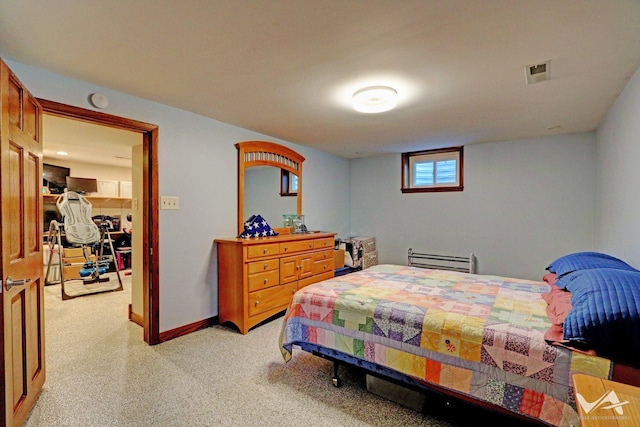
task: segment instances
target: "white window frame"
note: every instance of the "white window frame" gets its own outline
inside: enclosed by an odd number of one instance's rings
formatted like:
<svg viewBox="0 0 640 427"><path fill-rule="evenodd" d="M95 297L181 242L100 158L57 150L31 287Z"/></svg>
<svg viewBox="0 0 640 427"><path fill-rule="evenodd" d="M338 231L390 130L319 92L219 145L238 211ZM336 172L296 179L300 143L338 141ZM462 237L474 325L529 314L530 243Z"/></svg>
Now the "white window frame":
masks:
<svg viewBox="0 0 640 427"><path fill-rule="evenodd" d="M280 196L284 197L289 196L297 196L298 188L298 176L285 169L281 169L280 192Z"/></svg>
<svg viewBox="0 0 640 427"><path fill-rule="evenodd" d="M422 192L463 191L463 146L444 149L410 152L402 154L402 185L401 190L403 193ZM422 162L433 162L435 168L435 163L445 160L456 160L456 180L452 183L435 183L436 176L434 172L434 183L418 185L414 183L414 172L416 164Z"/></svg>

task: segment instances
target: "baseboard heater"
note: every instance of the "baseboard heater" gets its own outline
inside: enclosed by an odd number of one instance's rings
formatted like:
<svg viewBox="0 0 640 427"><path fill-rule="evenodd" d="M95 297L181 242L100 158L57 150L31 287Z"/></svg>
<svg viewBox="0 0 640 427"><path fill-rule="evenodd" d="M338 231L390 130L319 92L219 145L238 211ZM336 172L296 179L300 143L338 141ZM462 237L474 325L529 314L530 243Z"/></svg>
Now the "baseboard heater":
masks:
<svg viewBox="0 0 640 427"><path fill-rule="evenodd" d="M445 270L472 273L476 273L476 259L473 253L466 257L416 252L410 247L408 250L408 265L411 266L423 268Z"/></svg>

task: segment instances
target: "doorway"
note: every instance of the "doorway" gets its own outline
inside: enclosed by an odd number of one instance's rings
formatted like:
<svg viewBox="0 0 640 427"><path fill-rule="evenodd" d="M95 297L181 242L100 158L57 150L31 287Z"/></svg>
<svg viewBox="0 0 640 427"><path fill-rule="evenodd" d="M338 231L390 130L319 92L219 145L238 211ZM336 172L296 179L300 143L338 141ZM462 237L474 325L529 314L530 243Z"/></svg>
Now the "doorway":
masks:
<svg viewBox="0 0 640 427"><path fill-rule="evenodd" d="M136 323L142 324L144 341L151 345L161 342L159 332L159 316L158 263L157 258L159 242L158 229L158 165L157 160L158 126L104 113L58 103L38 98L44 114L138 133L142 135L142 152L139 166L141 178L141 197L133 201L133 207L139 213L141 226L137 232L141 234L141 255L142 311L141 318L136 319Z"/></svg>

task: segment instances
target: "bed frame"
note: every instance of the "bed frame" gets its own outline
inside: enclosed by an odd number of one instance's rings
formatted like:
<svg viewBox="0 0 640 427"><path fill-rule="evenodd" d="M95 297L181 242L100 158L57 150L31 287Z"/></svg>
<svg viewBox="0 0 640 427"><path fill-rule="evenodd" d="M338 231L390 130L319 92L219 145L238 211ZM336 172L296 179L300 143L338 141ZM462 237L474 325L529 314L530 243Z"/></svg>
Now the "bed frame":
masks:
<svg viewBox="0 0 640 427"><path fill-rule="evenodd" d="M482 401L470 396L453 391L434 384L424 383L398 372L375 363L360 359L338 351L307 343L298 343L301 349L317 357L324 359L333 363L333 372L332 383L334 387L339 388L344 384L339 376L339 365L344 365L345 367L354 368L364 373L420 393L432 393L454 399L463 401L506 416L528 422L533 426L548 426L550 425L537 419L513 412L507 410L497 405Z"/></svg>

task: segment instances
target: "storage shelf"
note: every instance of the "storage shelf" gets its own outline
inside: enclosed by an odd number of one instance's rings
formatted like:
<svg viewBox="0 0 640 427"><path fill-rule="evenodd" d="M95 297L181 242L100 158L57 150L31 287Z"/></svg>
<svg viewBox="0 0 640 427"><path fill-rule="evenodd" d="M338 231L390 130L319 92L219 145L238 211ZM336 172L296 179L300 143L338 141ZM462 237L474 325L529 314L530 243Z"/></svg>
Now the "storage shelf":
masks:
<svg viewBox="0 0 640 427"><path fill-rule="evenodd" d="M98 196L85 196L87 200L91 202L94 208L131 208L131 198L110 197ZM49 203L54 204L60 195L58 194L44 194L43 197L45 205Z"/></svg>

